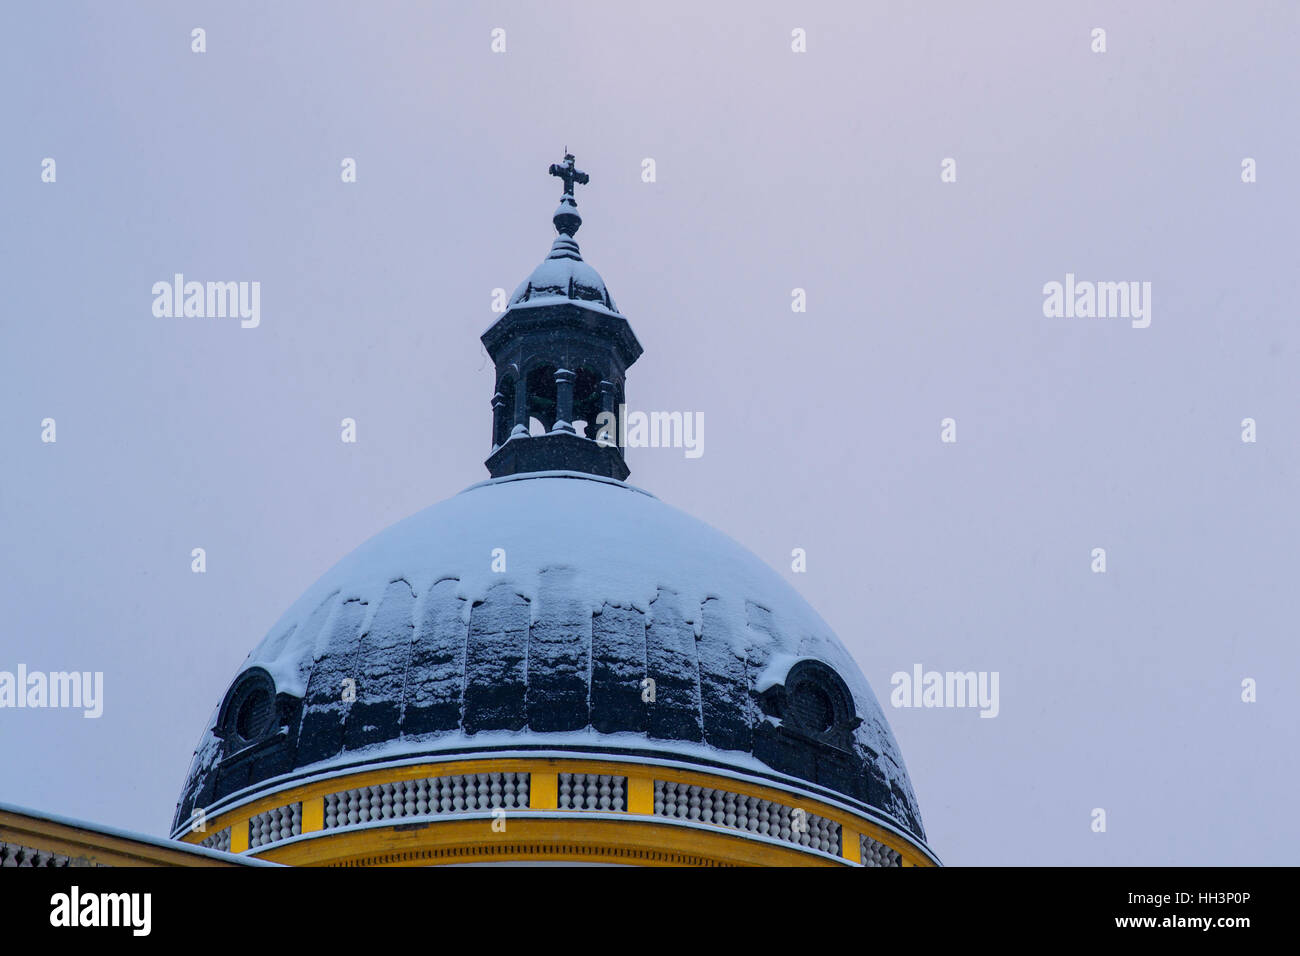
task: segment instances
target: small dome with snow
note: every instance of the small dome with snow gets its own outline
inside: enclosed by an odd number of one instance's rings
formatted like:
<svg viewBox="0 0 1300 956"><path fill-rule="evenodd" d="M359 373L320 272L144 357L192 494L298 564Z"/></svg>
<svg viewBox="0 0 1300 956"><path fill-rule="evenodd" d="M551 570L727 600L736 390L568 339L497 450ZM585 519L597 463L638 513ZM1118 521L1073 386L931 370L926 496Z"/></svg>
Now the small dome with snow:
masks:
<svg viewBox="0 0 1300 956"><path fill-rule="evenodd" d="M509 303L513 307L528 303L543 303L565 300L598 303L613 313L617 310L603 280L597 272L582 260L578 244L574 237L582 224L573 191L574 183L587 184L589 176L575 167L573 155L566 153L565 163L550 166L550 174L563 179L565 189L552 220L557 233L549 255L515 291Z"/></svg>
<svg viewBox="0 0 1300 956"><path fill-rule="evenodd" d="M561 235L556 238L550 254L515 291L509 302L511 307L531 302L539 303L549 300L563 299L598 303L612 312L618 311L601 276L581 258L576 241L569 236Z"/></svg>

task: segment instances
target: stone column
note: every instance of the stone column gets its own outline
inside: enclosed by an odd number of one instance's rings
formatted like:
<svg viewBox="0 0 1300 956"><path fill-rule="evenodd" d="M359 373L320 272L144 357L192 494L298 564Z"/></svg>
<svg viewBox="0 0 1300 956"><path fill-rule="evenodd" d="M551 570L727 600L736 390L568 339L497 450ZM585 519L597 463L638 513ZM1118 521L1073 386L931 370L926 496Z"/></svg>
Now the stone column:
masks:
<svg viewBox="0 0 1300 956"><path fill-rule="evenodd" d="M617 386L612 381L602 380L599 385L601 400L601 414L608 413L616 416L617 410L615 406ZM616 446L618 439L618 423L616 417L613 424L608 429L607 443ZM599 437L599 429L595 434Z"/></svg>
<svg viewBox="0 0 1300 956"><path fill-rule="evenodd" d="M492 410L492 449L495 451L499 444L508 438L508 431L503 438L506 411L504 407L505 399L501 392L497 391L494 395L491 402Z"/></svg>
<svg viewBox="0 0 1300 956"><path fill-rule="evenodd" d="M528 408L527 379L521 375L515 382L515 398L513 416L513 425L511 430L510 437L520 436L525 437L529 436L528 421Z"/></svg>
<svg viewBox="0 0 1300 956"><path fill-rule="evenodd" d="M553 432L563 432L576 435L572 422L574 384L576 377L575 373L569 370L560 368L555 371L556 396L556 420L551 430Z"/></svg>

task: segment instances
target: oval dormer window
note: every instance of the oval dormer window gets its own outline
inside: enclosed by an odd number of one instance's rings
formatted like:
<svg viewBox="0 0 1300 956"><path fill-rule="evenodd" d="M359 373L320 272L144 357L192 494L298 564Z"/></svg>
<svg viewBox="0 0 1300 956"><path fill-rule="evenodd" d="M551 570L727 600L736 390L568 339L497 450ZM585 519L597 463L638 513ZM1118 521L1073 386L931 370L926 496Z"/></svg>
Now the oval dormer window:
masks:
<svg viewBox="0 0 1300 956"><path fill-rule="evenodd" d="M770 699L770 705L790 731L844 750L851 749L851 733L860 723L851 691L835 670L823 662L812 659L801 659L789 668L778 694Z"/></svg>
<svg viewBox="0 0 1300 956"><path fill-rule="evenodd" d="M222 708L219 723L219 735L227 739L227 753L237 750L264 739L274 726L276 714L276 693L274 681L264 669L255 667L240 675L230 689Z"/></svg>
<svg viewBox="0 0 1300 956"><path fill-rule="evenodd" d="M794 688L791 694L790 705L790 717L795 724L804 729L819 733L823 733L831 729L836 721L835 708L828 693L810 681L805 681Z"/></svg>
<svg viewBox="0 0 1300 956"><path fill-rule="evenodd" d="M242 702L236 715L235 726L237 735L245 741L251 742L260 738L264 733L269 723L272 712L272 699L265 689L259 687L251 691Z"/></svg>

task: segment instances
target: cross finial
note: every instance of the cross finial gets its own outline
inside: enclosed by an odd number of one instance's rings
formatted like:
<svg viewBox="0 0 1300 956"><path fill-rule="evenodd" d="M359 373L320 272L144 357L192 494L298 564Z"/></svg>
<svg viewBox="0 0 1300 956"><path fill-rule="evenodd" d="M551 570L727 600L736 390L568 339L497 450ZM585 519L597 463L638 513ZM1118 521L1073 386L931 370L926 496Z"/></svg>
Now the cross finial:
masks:
<svg viewBox="0 0 1300 956"><path fill-rule="evenodd" d="M560 177L564 183L564 196L572 198L574 194L573 186L575 182L584 185L589 182L588 174L575 168L575 159L574 155L566 151L563 164L551 164L549 171L550 175Z"/></svg>
<svg viewBox="0 0 1300 956"><path fill-rule="evenodd" d="M575 168L574 155L566 150L563 164L550 164L549 173L562 179L564 183L564 190L558 207L553 217L555 228L560 234L571 237L575 234L582 222L577 210L574 194L574 183L586 185L589 181L588 174Z"/></svg>

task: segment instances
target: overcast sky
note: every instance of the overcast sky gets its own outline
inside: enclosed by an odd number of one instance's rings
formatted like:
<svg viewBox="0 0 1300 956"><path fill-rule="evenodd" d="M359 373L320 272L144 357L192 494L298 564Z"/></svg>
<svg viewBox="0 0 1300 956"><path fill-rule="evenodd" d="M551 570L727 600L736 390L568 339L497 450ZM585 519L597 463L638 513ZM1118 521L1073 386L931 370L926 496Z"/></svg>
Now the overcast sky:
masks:
<svg viewBox="0 0 1300 956"><path fill-rule="evenodd" d="M320 573L377 531L486 477L493 372L479 343L497 286L511 291L548 252L559 183L545 172L569 147L592 182L579 190L580 244L646 347L627 384L634 408L703 412L706 453L631 449L632 482L731 535L785 575L839 634L878 693L908 764L932 847L948 864L1276 864L1297 862L1297 437L1298 7L1293 3L1081 3L606 4L6 3L0 9L0 391L0 669L103 671L104 712L0 710L0 800L155 834L166 833L194 744L247 652ZM916 666L999 672L1000 711L891 708L890 675ZM155 317L151 287L179 272L190 279L261 282L261 322ZM1151 282L1149 328L1122 318L1045 318L1044 284L1081 280ZM358 421L357 444L340 442L342 418ZM207 573L190 572L194 547L207 549ZM356 159L357 183L340 182L343 158ZM191 52L192 28L206 29L206 53ZM791 571L794 547L807 550L807 573ZM955 419L957 442L941 442L942 419ZM44 418L56 419L57 442L41 442ZM791 311L794 288L806 289L807 312ZM1106 549L1106 573L1093 573L1093 548Z"/></svg>

